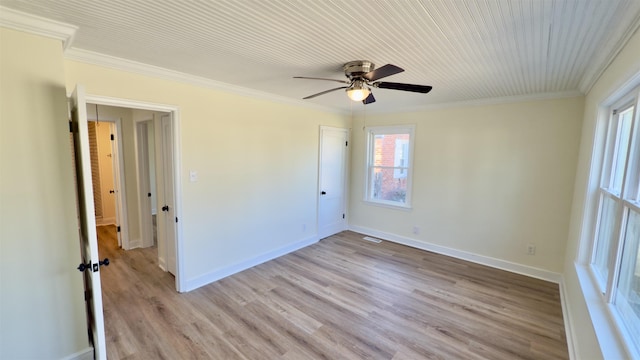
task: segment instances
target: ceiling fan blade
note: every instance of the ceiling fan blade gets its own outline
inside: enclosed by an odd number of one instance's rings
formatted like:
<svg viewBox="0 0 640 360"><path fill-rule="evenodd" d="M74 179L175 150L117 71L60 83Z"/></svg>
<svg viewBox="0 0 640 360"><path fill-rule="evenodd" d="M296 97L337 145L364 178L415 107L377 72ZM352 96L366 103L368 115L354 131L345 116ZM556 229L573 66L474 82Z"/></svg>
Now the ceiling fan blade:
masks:
<svg viewBox="0 0 640 360"><path fill-rule="evenodd" d="M430 92L432 90L432 86L419 85L411 84L400 83L386 82L379 82L372 84L375 87L385 89L389 89L407 91L411 92L426 93Z"/></svg>
<svg viewBox="0 0 640 360"><path fill-rule="evenodd" d="M368 95L368 97L363 100L362 101L364 105L372 103L376 101L374 96L372 92Z"/></svg>
<svg viewBox="0 0 640 360"><path fill-rule="evenodd" d="M349 87L346 86L341 87L335 88L318 93L302 98L304 99L309 99L331 92L341 89L345 89Z"/></svg>
<svg viewBox="0 0 640 360"><path fill-rule="evenodd" d="M304 79L317 80L321 80L337 82L341 83L350 84L350 82L346 80L329 79L325 78L309 77L294 76L293 78L296 79Z"/></svg>
<svg viewBox="0 0 640 360"><path fill-rule="evenodd" d="M399 73L403 72L405 70L392 64L387 64L383 66L367 73L362 76L369 81L375 81L379 79Z"/></svg>

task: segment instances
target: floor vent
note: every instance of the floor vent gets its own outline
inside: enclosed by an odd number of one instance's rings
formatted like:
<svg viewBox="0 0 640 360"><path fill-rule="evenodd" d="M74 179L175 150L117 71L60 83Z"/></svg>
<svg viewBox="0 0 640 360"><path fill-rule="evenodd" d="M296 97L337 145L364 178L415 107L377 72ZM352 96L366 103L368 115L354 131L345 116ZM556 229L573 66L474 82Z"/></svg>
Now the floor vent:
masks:
<svg viewBox="0 0 640 360"><path fill-rule="evenodd" d="M364 239L364 240L375 243L381 243L382 241L382 240L375 238L367 236L366 236L362 238Z"/></svg>

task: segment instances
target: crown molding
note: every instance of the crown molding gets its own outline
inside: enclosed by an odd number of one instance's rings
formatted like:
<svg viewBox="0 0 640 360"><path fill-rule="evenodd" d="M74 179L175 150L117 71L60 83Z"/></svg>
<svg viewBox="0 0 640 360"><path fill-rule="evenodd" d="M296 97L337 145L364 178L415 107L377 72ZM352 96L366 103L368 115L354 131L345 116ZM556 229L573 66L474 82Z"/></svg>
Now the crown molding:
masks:
<svg viewBox="0 0 640 360"><path fill-rule="evenodd" d="M0 26L11 29L60 40L61 40L65 51L71 47L78 27L73 25L48 19L43 17L33 15L2 6L0 6Z"/></svg>
<svg viewBox="0 0 640 360"><path fill-rule="evenodd" d="M605 51L605 50L598 52L601 56L598 60L591 62L595 65L587 69L579 85L579 88L582 93L587 94L611 64L626 45L633 35L637 32L640 27L640 12L635 18L635 19L625 31L621 35L616 43L610 47L610 51Z"/></svg>
<svg viewBox="0 0 640 360"><path fill-rule="evenodd" d="M582 92L575 90L571 91L539 93L523 95L481 99L432 104L413 107L407 107L401 110L396 110L398 109L387 111L385 110L369 112L372 113L402 113L417 112L452 108L473 107L478 106L495 105L515 103L556 99L580 97L585 96Z"/></svg>
<svg viewBox="0 0 640 360"><path fill-rule="evenodd" d="M341 114L346 114L346 112L333 108L318 105L268 93L213 80L206 78L152 65L77 48L72 48L65 52L65 58L69 60L85 63L156 78L184 83L191 85L232 93L239 95L283 104L312 109L325 112Z"/></svg>

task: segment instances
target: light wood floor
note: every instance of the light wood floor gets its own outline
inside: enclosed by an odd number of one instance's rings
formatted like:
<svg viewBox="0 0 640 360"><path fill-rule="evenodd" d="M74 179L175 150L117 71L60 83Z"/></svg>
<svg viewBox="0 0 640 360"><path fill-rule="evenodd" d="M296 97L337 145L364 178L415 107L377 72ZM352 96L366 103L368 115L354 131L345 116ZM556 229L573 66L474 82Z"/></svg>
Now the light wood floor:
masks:
<svg viewBox="0 0 640 360"><path fill-rule="evenodd" d="M316 244L185 294L176 293L173 276L158 269L156 249L119 250L113 227L99 227L100 257L110 257L111 265L101 271L109 359L429 359L568 359L558 285L387 242L377 244L365 241L360 234L345 232L325 239Z"/></svg>

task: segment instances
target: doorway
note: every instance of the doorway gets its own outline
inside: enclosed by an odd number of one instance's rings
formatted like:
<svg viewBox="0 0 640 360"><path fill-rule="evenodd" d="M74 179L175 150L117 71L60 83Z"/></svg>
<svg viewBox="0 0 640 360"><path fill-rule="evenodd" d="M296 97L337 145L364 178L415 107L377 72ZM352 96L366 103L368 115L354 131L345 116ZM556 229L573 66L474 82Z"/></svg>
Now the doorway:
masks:
<svg viewBox="0 0 640 360"><path fill-rule="evenodd" d="M181 291L178 254L179 228L177 207L179 195L176 188L180 183L176 181L177 153L176 128L177 114L175 109L168 107L114 99L87 96L87 112L90 120L97 107L101 126L109 120L114 120L113 126L116 127L115 141L121 146L121 155L122 163L120 175L122 182L120 187L123 221L118 223L122 240L118 245L124 250L131 250L137 248L153 248L157 253L158 266L165 272L169 272L175 276L175 289Z"/></svg>

